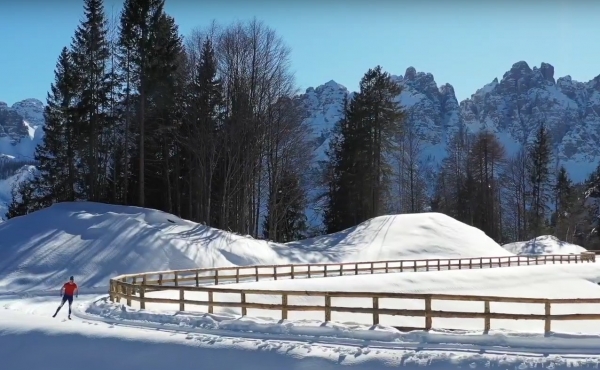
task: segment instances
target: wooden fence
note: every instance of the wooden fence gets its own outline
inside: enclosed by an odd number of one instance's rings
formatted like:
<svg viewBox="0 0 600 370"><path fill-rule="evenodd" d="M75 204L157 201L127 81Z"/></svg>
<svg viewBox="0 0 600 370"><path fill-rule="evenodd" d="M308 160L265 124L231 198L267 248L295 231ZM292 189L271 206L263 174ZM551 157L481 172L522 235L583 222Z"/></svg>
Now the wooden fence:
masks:
<svg viewBox="0 0 600 370"><path fill-rule="evenodd" d="M179 304L179 311L185 311L186 305L206 306L208 313L213 313L215 307L240 308L242 316L246 316L248 309L276 310L280 312L282 319L287 319L289 311L321 311L325 321L331 321L331 312L372 314L371 325L379 324L380 315L424 317L424 327L396 327L400 330L432 329L432 318L459 318L484 319L484 330L489 331L491 319L528 320L541 320L545 322L545 333L551 331L551 322L557 320L600 320L600 314L551 314L552 305L587 303L600 304L600 298L587 299L549 299L462 295L355 292L337 292L243 289L229 289L226 283L267 280L307 278L366 274L457 269L471 269L535 265L551 263L574 263L595 262L595 253L583 253L579 255L562 255L483 257L463 259L406 260L338 263L330 264L309 264L233 267L179 270L123 275L110 280L110 298L112 302L124 299L129 307L133 301L139 302L141 310L148 303ZM490 302L530 304L544 304L544 314L495 313L490 311ZM432 302L438 300L451 301L482 302L482 312L468 312L432 310ZM408 309L380 308L380 299L407 299L423 301L424 309ZM348 307L332 305L331 298L367 299L372 302L371 307ZM298 305L288 304L289 296L321 297L324 305ZM247 295L279 297L279 303L256 303L247 301ZM158 291L178 291L178 298L149 297L145 294ZM238 302L216 300L215 294L239 296ZM186 297L186 293L205 293L206 299L199 300Z"/></svg>

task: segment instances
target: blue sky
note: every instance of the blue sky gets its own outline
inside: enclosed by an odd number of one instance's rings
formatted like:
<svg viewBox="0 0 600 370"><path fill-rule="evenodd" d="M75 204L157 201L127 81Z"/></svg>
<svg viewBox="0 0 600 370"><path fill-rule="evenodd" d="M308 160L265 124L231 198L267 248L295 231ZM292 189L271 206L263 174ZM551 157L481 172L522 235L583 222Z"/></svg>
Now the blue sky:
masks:
<svg viewBox="0 0 600 370"><path fill-rule="evenodd" d="M555 78L569 74L576 80L587 81L600 74L600 1L586 0L445 0L303 0L166 0L166 9L176 20L184 37L195 28L206 26L213 19L225 24L237 19L249 19L255 16L277 30L292 49L292 66L301 89L322 84L332 79L353 90L357 89L359 80L368 69L378 64L393 74L404 74L407 67L413 66L419 71L432 72L438 85L450 82L454 87L459 101L468 97L485 84L502 75L517 61L524 60L532 67L544 61L555 66ZM10 104L23 99L33 97L44 101L51 82L57 57L62 47L69 44L74 30L83 14L81 2L76 0L33 0L11 1L5 0L0 13L0 100ZM118 13L122 0L106 0L106 10Z"/></svg>

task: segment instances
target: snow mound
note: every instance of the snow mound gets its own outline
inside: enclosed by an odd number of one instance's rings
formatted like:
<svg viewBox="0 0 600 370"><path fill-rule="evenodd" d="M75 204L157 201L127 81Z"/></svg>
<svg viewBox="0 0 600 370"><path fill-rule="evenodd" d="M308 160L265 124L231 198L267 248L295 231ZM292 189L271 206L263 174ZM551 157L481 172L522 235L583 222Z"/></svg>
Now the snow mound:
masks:
<svg viewBox="0 0 600 370"><path fill-rule="evenodd" d="M391 260L396 259L457 258L512 255L479 230L442 214L434 213L377 217L345 231L298 242L279 244L234 234L182 219L167 213L151 209L86 202L66 202L20 217L12 219L0 224L0 291L18 292L57 289L72 274L83 289L102 289L107 287L110 278L122 274L178 269L255 265Z"/></svg>
<svg viewBox="0 0 600 370"><path fill-rule="evenodd" d="M20 291L56 289L72 274L81 287L106 287L110 278L121 274L163 270L205 267L276 263L286 263L267 242L243 237L181 219L170 214L150 209L85 202L67 202L54 205L26 216L15 218L0 224L0 291Z"/></svg>
<svg viewBox="0 0 600 370"><path fill-rule="evenodd" d="M508 256L515 255L502 247L480 230L462 223L451 217L440 213L425 213L381 216L366 221L356 226L337 233L286 244L306 252L317 252L330 256L331 260L361 261L406 259L464 258L475 257Z"/></svg>
<svg viewBox="0 0 600 370"><path fill-rule="evenodd" d="M525 242L516 242L503 245L506 250L517 255L532 255L555 254L579 254L588 250L580 246L562 241L555 236L545 235L546 236L541 236Z"/></svg>

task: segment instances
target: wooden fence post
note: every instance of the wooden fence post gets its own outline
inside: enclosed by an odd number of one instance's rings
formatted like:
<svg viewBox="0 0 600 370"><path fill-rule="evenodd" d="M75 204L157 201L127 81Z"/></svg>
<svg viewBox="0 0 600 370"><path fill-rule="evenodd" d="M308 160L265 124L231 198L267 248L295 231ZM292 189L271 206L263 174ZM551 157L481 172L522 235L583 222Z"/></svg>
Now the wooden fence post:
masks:
<svg viewBox="0 0 600 370"><path fill-rule="evenodd" d="M294 266L292 263L291 268L291 279L294 279Z"/></svg>
<svg viewBox="0 0 600 370"><path fill-rule="evenodd" d="M241 302L243 306L242 307L242 316L247 316L247 308L245 307L246 299L246 295L245 293L241 293Z"/></svg>
<svg viewBox="0 0 600 370"><path fill-rule="evenodd" d="M140 286L139 289L140 307L141 310L145 309L145 286Z"/></svg>
<svg viewBox="0 0 600 370"><path fill-rule="evenodd" d="M240 267L236 268L236 283L239 283L239 268Z"/></svg>
<svg viewBox="0 0 600 370"><path fill-rule="evenodd" d="M180 291L179 298L179 310L181 311L185 311L184 298L184 288L180 288L179 291Z"/></svg>
<svg viewBox="0 0 600 370"><path fill-rule="evenodd" d="M219 270L215 269L214 276L214 285L218 285L219 278L218 271Z"/></svg>
<svg viewBox="0 0 600 370"><path fill-rule="evenodd" d="M195 276L195 283L198 288L199 285L199 273L200 272L196 271Z"/></svg>
<svg viewBox="0 0 600 370"><path fill-rule="evenodd" d="M282 320L286 320L288 316L287 313L287 304L288 298L287 294L282 294Z"/></svg>
<svg viewBox="0 0 600 370"><path fill-rule="evenodd" d="M114 283L112 279L109 282L109 296L110 302L115 302L114 285Z"/></svg>
<svg viewBox="0 0 600 370"><path fill-rule="evenodd" d="M126 301L127 306L131 307L131 301L132 287L128 285L126 286L125 287Z"/></svg>
<svg viewBox="0 0 600 370"><path fill-rule="evenodd" d="M429 331L432 327L432 323L431 310L432 312L431 303L431 298L432 297L428 296L425 299L425 330Z"/></svg>
<svg viewBox="0 0 600 370"><path fill-rule="evenodd" d="M174 272L174 285L177 286L178 286L178 273L176 272Z"/></svg>
<svg viewBox="0 0 600 370"><path fill-rule="evenodd" d="M485 333L489 332L490 328L490 306L490 302L488 301L484 301L484 313L487 315L485 316L484 329Z"/></svg>
<svg viewBox="0 0 600 370"><path fill-rule="evenodd" d="M277 280L277 268L275 265L273 268L273 274L274 280Z"/></svg>
<svg viewBox="0 0 600 370"><path fill-rule="evenodd" d="M213 312L213 293L214 292L210 291L208 293L208 313L212 314Z"/></svg>
<svg viewBox="0 0 600 370"><path fill-rule="evenodd" d="M549 333L551 330L551 320L550 316L551 312L551 305L549 300L548 299L545 303L545 334L549 334Z"/></svg>
<svg viewBox="0 0 600 370"><path fill-rule="evenodd" d="M258 267L255 267L255 279L257 283L259 280Z"/></svg>
<svg viewBox="0 0 600 370"><path fill-rule="evenodd" d="M328 295L326 295L325 298L325 321L327 322L331 321L331 297Z"/></svg>
<svg viewBox="0 0 600 370"><path fill-rule="evenodd" d="M373 325L378 325L379 323L379 311L378 313L379 306L378 301L378 297L373 297Z"/></svg>

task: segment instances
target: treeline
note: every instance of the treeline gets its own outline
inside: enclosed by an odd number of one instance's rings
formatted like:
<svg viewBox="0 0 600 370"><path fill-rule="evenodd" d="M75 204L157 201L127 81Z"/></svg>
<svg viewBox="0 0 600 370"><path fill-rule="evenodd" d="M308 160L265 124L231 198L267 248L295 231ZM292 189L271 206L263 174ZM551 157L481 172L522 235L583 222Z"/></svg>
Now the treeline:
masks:
<svg viewBox="0 0 600 370"><path fill-rule="evenodd" d="M462 130L454 136L448 148L448 153L437 172L430 210L447 214L463 222L476 227L501 244L517 241L529 240L541 235L553 235L561 240L581 245L587 248L600 248L600 239L597 228L600 214L597 201L600 194L600 166L582 184L574 184L563 166L556 168L557 161L552 151L551 136L542 121L531 143L523 146L510 158L495 134L484 131L469 135Z"/></svg>
<svg viewBox="0 0 600 370"><path fill-rule="evenodd" d="M164 11L164 0L126 0L118 19L107 19L101 0L84 0L84 18L74 34L71 44L60 52L45 109L45 137L36 150L37 175L16 187L7 217L21 216L58 202L83 200L155 208L224 230L285 242L321 233L336 232L376 216L394 213L441 212L482 230L499 243L530 239L537 235L549 234L588 247L598 243L598 204L593 201L600 196L600 167L584 184L573 184L563 168L556 172L548 132L541 123L535 140L511 158L493 133L468 134L461 130L451 139L447 156L438 169L430 167L423 153L425 134L407 123L411 117L397 102L403 88L379 66L369 70L360 81L360 91L345 102L343 115L329 137L316 137L304 122L306 115L290 67L290 49L273 29L256 20L221 26L214 24L183 39L174 20ZM310 205L322 216L323 229L309 230L306 213ZM326 160L317 163L312 153L329 138Z"/></svg>
<svg viewBox="0 0 600 370"><path fill-rule="evenodd" d="M107 18L101 0L84 0L84 17L74 34L71 45L62 49L56 66L55 79L47 98L45 136L35 155L39 170L34 180L22 184L16 190L7 216L12 217L29 213L57 202L85 200L156 208L222 229L257 236L262 228L265 236L278 241L286 241L302 237L307 227L304 212L305 207L306 169L312 159L309 127L303 124L303 115L289 61L290 50L274 31L259 21L239 22L223 27L214 24L202 31L196 32L184 41L173 18L164 11L164 0L125 0L119 19L110 22Z"/></svg>

